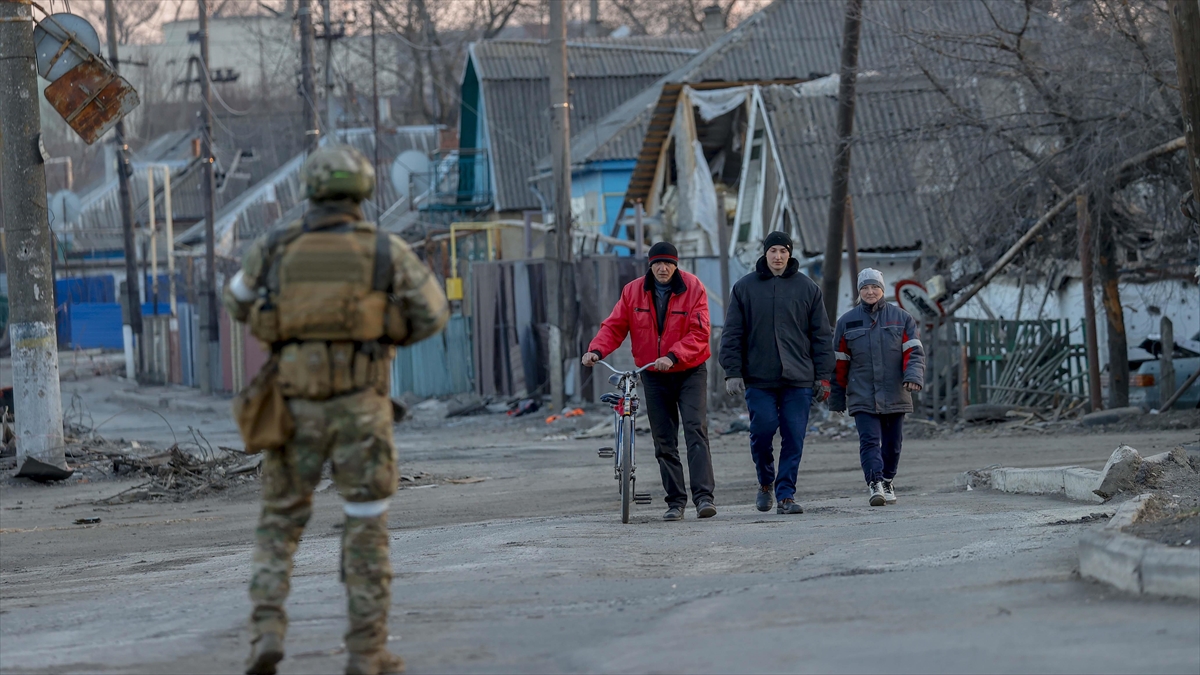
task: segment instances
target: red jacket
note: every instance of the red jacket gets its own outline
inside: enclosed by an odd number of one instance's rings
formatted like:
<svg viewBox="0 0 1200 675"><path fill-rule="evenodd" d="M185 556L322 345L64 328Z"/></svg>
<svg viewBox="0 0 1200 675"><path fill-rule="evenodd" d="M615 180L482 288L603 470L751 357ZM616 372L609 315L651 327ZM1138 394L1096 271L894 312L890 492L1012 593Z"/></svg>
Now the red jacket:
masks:
<svg viewBox="0 0 1200 675"><path fill-rule="evenodd" d="M627 335L631 335L632 351L636 366L641 367L664 356L670 356L676 363L668 372L678 372L696 367L706 362L710 355L710 325L707 295L704 285L696 276L678 269L671 281L672 288L662 332L659 334L654 298L654 279L650 272L642 279L632 281L625 286L620 298L609 317L603 321L598 333L589 345L589 350L597 353L603 358L618 348Z"/></svg>

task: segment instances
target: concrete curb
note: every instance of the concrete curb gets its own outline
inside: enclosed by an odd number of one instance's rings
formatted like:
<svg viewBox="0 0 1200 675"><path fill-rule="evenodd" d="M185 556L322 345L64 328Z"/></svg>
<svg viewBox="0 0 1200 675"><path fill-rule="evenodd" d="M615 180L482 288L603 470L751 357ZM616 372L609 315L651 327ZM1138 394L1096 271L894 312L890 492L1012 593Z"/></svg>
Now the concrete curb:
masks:
<svg viewBox="0 0 1200 675"><path fill-rule="evenodd" d="M1081 576L1104 582L1126 592L1151 595L1200 599L1200 549L1172 547L1123 533L1120 529L1134 522L1152 495L1144 494L1125 503L1103 528L1086 532L1081 538L1079 545L1079 563Z"/></svg>
<svg viewBox="0 0 1200 675"><path fill-rule="evenodd" d="M1102 473L1094 470L1068 466L1058 467L1023 469L1019 468L1000 468L990 471L990 484L992 488L1003 492L1033 494L1062 494L1072 500L1102 504L1105 500L1093 492L1101 482Z"/></svg>

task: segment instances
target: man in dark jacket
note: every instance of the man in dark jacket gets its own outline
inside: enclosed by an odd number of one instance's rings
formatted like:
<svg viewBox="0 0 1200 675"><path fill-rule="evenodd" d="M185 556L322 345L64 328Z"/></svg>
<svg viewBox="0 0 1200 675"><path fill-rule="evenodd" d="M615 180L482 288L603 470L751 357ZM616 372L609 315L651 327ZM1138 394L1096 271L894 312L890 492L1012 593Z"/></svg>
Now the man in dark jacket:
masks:
<svg viewBox="0 0 1200 675"><path fill-rule="evenodd" d="M738 280L732 290L726 313L719 361L725 370L727 392L733 395L744 393L750 416L751 449L760 485L755 504L760 511L769 511L774 493L780 514L803 514L803 508L793 500L811 403L828 399L833 362L830 324L825 312L820 288L799 270L798 262L792 257L792 240L783 232L772 232L763 240L764 254L757 262L755 271ZM774 461L773 438L777 430L782 431L778 473Z"/></svg>
<svg viewBox="0 0 1200 675"><path fill-rule="evenodd" d="M671 243L659 242L650 247L649 270L644 278L635 280L625 286L620 299L583 356L582 365L590 367L619 347L629 334L636 367L654 363L654 368L642 374L642 386L668 507L663 520L676 521L683 518L687 495L678 447L679 424L682 417L693 500L699 518L708 518L717 515L713 497L714 477L707 434L707 361L710 355L710 327L707 294L702 282L694 275L678 269L678 252Z"/></svg>

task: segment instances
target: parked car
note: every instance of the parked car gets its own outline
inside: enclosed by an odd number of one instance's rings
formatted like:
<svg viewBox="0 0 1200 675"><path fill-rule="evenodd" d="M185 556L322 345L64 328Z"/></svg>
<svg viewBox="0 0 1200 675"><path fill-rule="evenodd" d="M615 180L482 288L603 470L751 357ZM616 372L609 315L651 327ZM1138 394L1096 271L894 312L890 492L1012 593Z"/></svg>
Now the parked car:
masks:
<svg viewBox="0 0 1200 675"><path fill-rule="evenodd" d="M1130 405L1140 406L1146 409L1157 409L1163 400L1160 389L1161 377L1161 361L1156 359L1143 362L1132 376L1130 383ZM1200 357L1175 359L1173 362L1175 374L1175 386L1179 388L1200 366ZM1200 407L1200 380L1197 380L1171 407L1177 410L1189 410Z"/></svg>

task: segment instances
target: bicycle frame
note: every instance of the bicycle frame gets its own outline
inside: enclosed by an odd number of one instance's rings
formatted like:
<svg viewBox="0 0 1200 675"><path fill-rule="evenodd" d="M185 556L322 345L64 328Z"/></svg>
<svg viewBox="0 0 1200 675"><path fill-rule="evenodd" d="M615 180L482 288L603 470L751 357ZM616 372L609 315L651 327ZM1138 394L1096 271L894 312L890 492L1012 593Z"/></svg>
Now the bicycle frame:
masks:
<svg viewBox="0 0 1200 675"><path fill-rule="evenodd" d="M612 371L609 381L620 390L620 398L614 406L614 434L616 443L613 449L614 467L614 478L618 480L618 491L622 498L622 521L628 523L628 508L631 501L643 502L634 494L636 477L635 448L635 422L640 402L636 390L639 380L639 374L654 365L649 364L633 371L621 371L604 361L599 361ZM622 469L625 461L626 441L628 439L628 480L622 480ZM625 438L625 433L629 433L629 439ZM629 423L625 424L627 418Z"/></svg>

